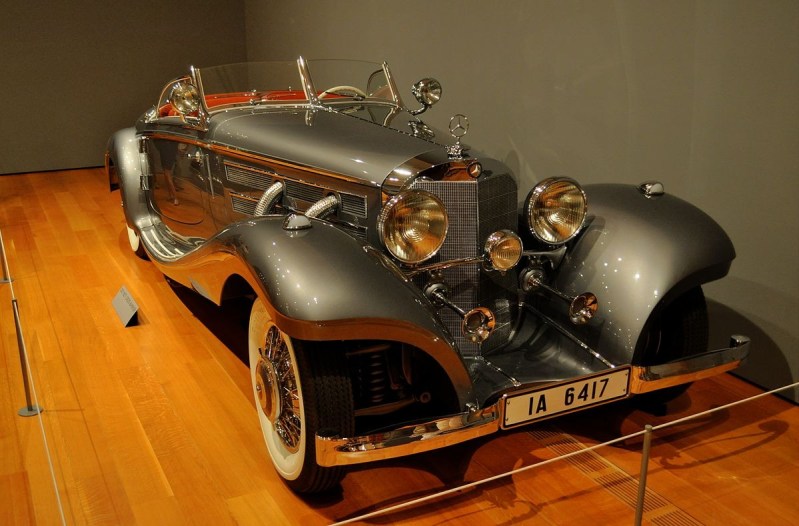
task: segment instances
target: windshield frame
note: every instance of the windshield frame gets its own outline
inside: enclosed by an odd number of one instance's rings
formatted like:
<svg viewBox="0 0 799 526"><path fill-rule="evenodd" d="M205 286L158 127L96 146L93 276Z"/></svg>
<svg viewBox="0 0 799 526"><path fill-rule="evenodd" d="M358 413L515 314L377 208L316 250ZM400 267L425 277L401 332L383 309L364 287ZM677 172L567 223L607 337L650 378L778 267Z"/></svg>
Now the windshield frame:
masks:
<svg viewBox="0 0 799 526"><path fill-rule="evenodd" d="M208 93L208 82L203 82L203 71L213 70L244 66L277 65L285 66L292 62L250 62L218 66L211 68L191 68L191 77L199 92L202 111L209 116L220 111L240 107L320 108L327 109L343 106L350 106L354 103L361 104L379 104L403 107L403 103L387 63L375 63L363 61L328 59L306 60L301 55L296 61L297 75L296 79L300 84L304 97L297 97L295 92L289 99L271 98L262 95L261 91L252 87L247 90L235 90L234 97L229 97L226 103L209 104L209 97L214 97L217 93ZM368 65L374 65L374 74L382 73L385 88L379 97L370 96L362 97L337 94L333 97L326 98L325 94L330 92L314 84L311 66L315 63L325 63L329 65L335 62ZM169 89L176 81L172 81L164 89L161 100ZM274 91L266 88L266 92Z"/></svg>

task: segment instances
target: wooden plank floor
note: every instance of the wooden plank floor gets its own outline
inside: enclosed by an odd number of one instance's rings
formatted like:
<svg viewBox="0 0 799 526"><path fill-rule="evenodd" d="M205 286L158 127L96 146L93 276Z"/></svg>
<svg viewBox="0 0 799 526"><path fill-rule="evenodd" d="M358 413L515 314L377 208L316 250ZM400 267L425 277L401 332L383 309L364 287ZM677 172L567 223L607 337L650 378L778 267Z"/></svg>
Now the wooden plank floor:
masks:
<svg viewBox="0 0 799 526"><path fill-rule="evenodd" d="M557 456L590 445L759 393L758 389L730 375L699 382L669 406L669 416L650 415L625 402L414 457L355 468L333 495L300 499L285 488L268 464L251 397L247 367L242 361L241 318L216 308L185 290L172 288L152 265L129 254L118 194L109 193L101 169L0 176L0 227L6 246L39 402L46 409L39 420L16 415L25 404L8 284L0 285L0 524L57 524L62 521L49 467L48 452L67 524L327 524ZM653 441L645 524L791 524L799 517L799 408L771 395L658 433ZM367 521L376 524L632 524L641 442L640 438L470 489L444 499ZM141 308L141 325L123 329L110 301L124 284Z"/></svg>

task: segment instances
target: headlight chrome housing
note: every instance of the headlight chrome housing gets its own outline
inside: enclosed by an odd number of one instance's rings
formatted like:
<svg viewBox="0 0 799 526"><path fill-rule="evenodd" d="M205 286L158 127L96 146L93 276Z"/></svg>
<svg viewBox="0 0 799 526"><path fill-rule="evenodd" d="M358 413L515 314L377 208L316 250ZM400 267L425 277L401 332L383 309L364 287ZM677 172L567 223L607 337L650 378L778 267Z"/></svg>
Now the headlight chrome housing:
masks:
<svg viewBox="0 0 799 526"><path fill-rule="evenodd" d="M378 232L382 243L395 258L406 264L417 264L434 256L444 243L448 228L448 216L444 205L435 195L422 190L402 191L387 202L381 211L378 221Z"/></svg>
<svg viewBox="0 0 799 526"><path fill-rule="evenodd" d="M525 203L524 213L531 232L536 239L551 245L559 245L567 242L576 236L583 226L587 213L587 199L583 190L577 182L568 178L549 178L536 185L529 194Z"/></svg>
<svg viewBox="0 0 799 526"><path fill-rule="evenodd" d="M487 262L491 268L503 272L515 267L521 258L523 249L521 240L518 235L509 230L501 230L491 234L486 241L484 248L484 254Z"/></svg>

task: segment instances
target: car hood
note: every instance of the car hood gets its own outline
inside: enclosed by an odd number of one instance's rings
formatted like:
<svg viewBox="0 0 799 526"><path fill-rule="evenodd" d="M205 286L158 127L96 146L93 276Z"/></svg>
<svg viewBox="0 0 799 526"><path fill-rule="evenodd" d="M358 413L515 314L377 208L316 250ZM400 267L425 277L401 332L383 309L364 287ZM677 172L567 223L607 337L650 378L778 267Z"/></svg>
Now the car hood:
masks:
<svg viewBox="0 0 799 526"><path fill-rule="evenodd" d="M374 122L358 116L334 111L297 109L293 111L252 109L244 111L235 110L213 115L209 132L210 138L214 143L311 167L362 179L365 183L380 186L393 170L410 160L434 151L443 152L444 146Z"/></svg>

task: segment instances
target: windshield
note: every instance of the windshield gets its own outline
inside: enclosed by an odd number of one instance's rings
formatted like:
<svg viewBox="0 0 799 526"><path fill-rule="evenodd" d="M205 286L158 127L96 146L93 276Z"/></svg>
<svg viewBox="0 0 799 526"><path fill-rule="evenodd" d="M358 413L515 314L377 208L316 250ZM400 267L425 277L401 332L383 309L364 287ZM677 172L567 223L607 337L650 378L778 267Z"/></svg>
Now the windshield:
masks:
<svg viewBox="0 0 799 526"><path fill-rule="evenodd" d="M383 65L371 62L344 60L314 60L305 62L301 59L295 62L262 62L242 63L197 69L197 81L201 86L206 108L210 112L241 105L284 104L306 105L313 102L325 105L336 105L358 101L397 103Z"/></svg>

